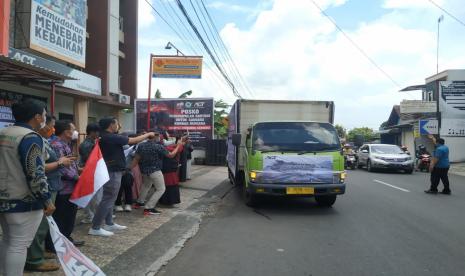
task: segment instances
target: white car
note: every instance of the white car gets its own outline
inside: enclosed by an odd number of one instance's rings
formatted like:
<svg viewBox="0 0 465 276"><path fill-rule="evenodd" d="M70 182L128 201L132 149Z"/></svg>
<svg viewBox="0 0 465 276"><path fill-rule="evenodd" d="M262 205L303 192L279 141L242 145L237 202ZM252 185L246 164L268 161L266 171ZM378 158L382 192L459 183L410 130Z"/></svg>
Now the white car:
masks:
<svg viewBox="0 0 465 276"><path fill-rule="evenodd" d="M400 147L396 145L386 144L364 144L359 150L357 154L358 158L358 162L357 164L359 168L366 167L369 172L373 171L375 169L382 169L401 170L409 174L413 173L414 167L414 161L412 157L408 154L403 151Z"/></svg>

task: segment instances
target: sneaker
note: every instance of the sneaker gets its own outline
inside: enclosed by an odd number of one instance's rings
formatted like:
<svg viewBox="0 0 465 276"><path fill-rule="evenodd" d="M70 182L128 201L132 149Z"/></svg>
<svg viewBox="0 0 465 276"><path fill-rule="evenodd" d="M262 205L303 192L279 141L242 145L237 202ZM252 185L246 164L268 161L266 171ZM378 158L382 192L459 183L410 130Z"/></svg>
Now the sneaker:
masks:
<svg viewBox="0 0 465 276"><path fill-rule="evenodd" d="M87 218L85 218L81 220L81 224L91 224L93 219Z"/></svg>
<svg viewBox="0 0 465 276"><path fill-rule="evenodd" d="M122 206L121 205L117 205L116 207L115 205L115 211L118 212L123 212L124 211Z"/></svg>
<svg viewBox="0 0 465 276"><path fill-rule="evenodd" d="M449 190L444 190L440 192L442 193L440 194L451 195L451 191Z"/></svg>
<svg viewBox="0 0 465 276"><path fill-rule="evenodd" d="M105 237L108 237L114 235L114 233L101 228L97 230L91 228L88 233L90 235Z"/></svg>
<svg viewBox="0 0 465 276"><path fill-rule="evenodd" d="M158 215L162 213L160 212L154 208L150 209L144 209L144 215Z"/></svg>
<svg viewBox="0 0 465 276"><path fill-rule="evenodd" d="M127 212L131 212L132 210L132 208L130 204L126 204L124 207L124 211Z"/></svg>
<svg viewBox="0 0 465 276"><path fill-rule="evenodd" d="M106 225L103 227L105 230L113 232L114 231L123 230L127 229L127 226L123 226L115 223L112 225Z"/></svg>
<svg viewBox="0 0 465 276"><path fill-rule="evenodd" d="M436 194L439 192L436 190L425 190L424 192L428 194Z"/></svg>
<svg viewBox="0 0 465 276"><path fill-rule="evenodd" d="M133 204L133 208L136 209L138 209L145 206L145 204L144 203L136 202L137 203Z"/></svg>

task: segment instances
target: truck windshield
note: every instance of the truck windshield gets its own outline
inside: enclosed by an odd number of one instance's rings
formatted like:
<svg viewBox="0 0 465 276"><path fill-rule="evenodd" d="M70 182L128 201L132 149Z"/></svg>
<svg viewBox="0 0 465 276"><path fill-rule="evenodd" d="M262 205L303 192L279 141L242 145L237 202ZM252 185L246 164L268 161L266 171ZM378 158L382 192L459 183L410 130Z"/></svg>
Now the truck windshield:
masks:
<svg viewBox="0 0 465 276"><path fill-rule="evenodd" d="M340 150L340 145L336 130L330 123L296 122L267 122L265 123L258 123L254 126L252 141L254 150L264 151L292 151L305 152Z"/></svg>

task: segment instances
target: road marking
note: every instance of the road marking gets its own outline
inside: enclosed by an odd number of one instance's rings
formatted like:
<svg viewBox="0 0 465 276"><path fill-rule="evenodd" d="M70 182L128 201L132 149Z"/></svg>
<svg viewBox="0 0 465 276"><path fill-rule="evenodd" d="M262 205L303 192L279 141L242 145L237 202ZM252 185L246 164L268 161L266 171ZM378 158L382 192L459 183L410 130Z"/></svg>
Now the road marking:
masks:
<svg viewBox="0 0 465 276"><path fill-rule="evenodd" d="M390 187L396 189L400 190L404 192L410 192L410 191L390 184L379 180L374 179L373 181L379 183Z"/></svg>

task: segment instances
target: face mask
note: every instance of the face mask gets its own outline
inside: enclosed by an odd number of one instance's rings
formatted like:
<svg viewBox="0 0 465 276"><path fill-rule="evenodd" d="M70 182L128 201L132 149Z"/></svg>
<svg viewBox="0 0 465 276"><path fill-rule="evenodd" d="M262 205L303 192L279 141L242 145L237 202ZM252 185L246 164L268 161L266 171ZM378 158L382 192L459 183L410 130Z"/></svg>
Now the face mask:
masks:
<svg viewBox="0 0 465 276"><path fill-rule="evenodd" d="M72 134L72 140L77 140L79 136L79 135L78 131L74 130Z"/></svg>

